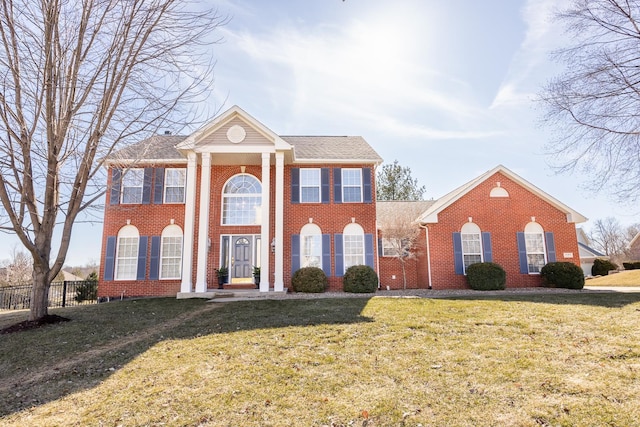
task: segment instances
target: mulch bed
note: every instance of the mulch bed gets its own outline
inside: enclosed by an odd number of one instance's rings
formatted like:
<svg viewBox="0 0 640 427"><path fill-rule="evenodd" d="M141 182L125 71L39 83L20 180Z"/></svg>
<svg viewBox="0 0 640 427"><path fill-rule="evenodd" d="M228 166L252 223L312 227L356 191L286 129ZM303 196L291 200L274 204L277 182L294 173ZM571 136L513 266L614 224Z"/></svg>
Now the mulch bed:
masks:
<svg viewBox="0 0 640 427"><path fill-rule="evenodd" d="M0 330L0 335L7 334L29 330L35 329L49 324L53 324L57 323L70 321L71 319L56 315L47 315L42 318L32 321L27 320L7 327Z"/></svg>

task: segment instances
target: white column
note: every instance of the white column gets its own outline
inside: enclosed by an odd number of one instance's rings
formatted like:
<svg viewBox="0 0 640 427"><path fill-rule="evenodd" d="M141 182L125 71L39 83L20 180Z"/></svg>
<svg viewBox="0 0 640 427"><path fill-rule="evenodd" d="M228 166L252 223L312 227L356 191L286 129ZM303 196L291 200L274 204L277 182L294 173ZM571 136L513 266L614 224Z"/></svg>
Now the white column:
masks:
<svg viewBox="0 0 640 427"><path fill-rule="evenodd" d="M210 193L211 169L211 153L202 153L201 171L200 194L199 227L198 238L197 271L196 292L206 292L207 288L207 265L209 245L209 215Z"/></svg>
<svg viewBox="0 0 640 427"><path fill-rule="evenodd" d="M284 200L284 152L277 152L275 156L276 157L275 198L275 240L276 244L275 249L275 270L274 291L284 291L283 272L283 257L284 237L283 228L284 214L283 210Z"/></svg>
<svg viewBox="0 0 640 427"><path fill-rule="evenodd" d="M261 223L261 278L259 287L261 292L269 292L269 282L270 274L269 270L270 252L270 241L269 237L270 221L269 215L270 209L270 153L262 153L262 200Z"/></svg>
<svg viewBox="0 0 640 427"><path fill-rule="evenodd" d="M197 175L197 157L195 152L190 152L187 156L187 172L186 183L184 228L183 245L182 271L181 292L184 293L192 292L192 271L193 251L195 228L196 183Z"/></svg>

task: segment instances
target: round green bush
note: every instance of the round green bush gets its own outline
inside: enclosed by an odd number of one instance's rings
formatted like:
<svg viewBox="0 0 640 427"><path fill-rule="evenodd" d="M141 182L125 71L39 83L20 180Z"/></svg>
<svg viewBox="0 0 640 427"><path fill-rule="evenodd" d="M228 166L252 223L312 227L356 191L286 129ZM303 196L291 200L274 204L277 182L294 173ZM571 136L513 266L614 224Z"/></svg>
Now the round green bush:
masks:
<svg viewBox="0 0 640 427"><path fill-rule="evenodd" d="M498 264L490 262L484 262L482 263L475 263L466 268L466 275L467 281L470 287L475 290L504 290L506 283L506 273L502 267Z"/></svg>
<svg viewBox="0 0 640 427"><path fill-rule="evenodd" d="M541 270L541 278L542 276L544 286L549 287L573 289L582 289L585 283L584 272L579 266L570 262L553 262L545 265Z"/></svg>
<svg viewBox="0 0 640 427"><path fill-rule="evenodd" d="M320 293L325 291L328 285L327 277L322 269L315 267L304 267L294 272L292 279L292 287L295 292L314 293Z"/></svg>
<svg viewBox="0 0 640 427"><path fill-rule="evenodd" d="M592 276L606 276L610 270L617 270L618 266L614 263L608 260L600 259L595 259L591 271Z"/></svg>
<svg viewBox="0 0 640 427"><path fill-rule="evenodd" d="M345 292L356 293L370 293L375 292L378 286L378 277L375 271L371 267L364 265L356 265L348 268L343 277L343 289Z"/></svg>

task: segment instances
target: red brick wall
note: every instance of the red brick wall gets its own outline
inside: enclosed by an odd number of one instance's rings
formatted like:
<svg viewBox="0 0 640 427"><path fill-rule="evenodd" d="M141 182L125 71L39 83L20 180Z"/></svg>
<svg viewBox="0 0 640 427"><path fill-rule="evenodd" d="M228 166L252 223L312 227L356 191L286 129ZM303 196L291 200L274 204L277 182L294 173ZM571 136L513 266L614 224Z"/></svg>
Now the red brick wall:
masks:
<svg viewBox="0 0 640 427"><path fill-rule="evenodd" d="M290 287L292 274L291 267L291 235L300 233L303 226L309 223L309 219L313 218L313 223L319 226L322 233L331 235L331 268L332 274L328 277L330 290L342 290L342 277L335 276L335 246L334 235L343 233L344 228L352 222L352 217L364 230L364 234L374 234L374 251L377 251L376 232L375 181L375 172L370 165L335 164L331 165L330 180L330 204L314 203L291 203L291 173L289 167L285 168L284 187L284 222L285 226L284 259L284 279L285 287ZM333 178L333 168L360 168L371 167L372 185L372 203L334 203ZM317 165L294 165L301 168L307 167L312 168L321 167ZM374 270L375 266L376 257L374 254Z"/></svg>
<svg viewBox="0 0 640 427"><path fill-rule="evenodd" d="M175 296L180 289L180 280L125 280L103 281L104 276L106 241L108 236L117 236L119 230L127 224L127 220L138 229L140 236L160 236L164 228L170 224L171 219L184 230L185 204L144 204L110 205L110 192L107 191L106 198L102 242L102 253L100 267L98 292L99 297L138 296L148 296L157 295ZM114 168L110 168L108 176L108 188L111 188L111 174ZM147 256L146 273L145 277L148 277L150 257ZM186 167L183 165L162 165L158 167ZM150 254L151 239L149 237L147 250L147 254Z"/></svg>
<svg viewBox="0 0 640 427"><path fill-rule="evenodd" d="M520 273L516 233L522 232L533 216L546 232L554 232L557 261L568 261L580 265L575 225L567 222L567 215L499 172L482 183L438 214L438 223L428 225L432 272L433 289L456 288L468 288L464 275L455 275L452 233L459 232L470 216L482 231L491 233L493 262L500 264L507 272L507 287L523 287L540 286L541 282L539 275ZM502 187L509 193L509 198L489 198L489 192L499 181ZM571 253L573 257L565 259L563 253Z"/></svg>
<svg viewBox="0 0 640 427"><path fill-rule="evenodd" d="M137 227L141 236L159 236L172 219L184 230L185 205L109 205L109 193L107 193L102 244L102 258L100 274L99 296L119 296L124 292L125 296L174 295L180 291L180 280L134 281L104 281L104 260L107 236L116 236L121 227L127 224L127 219L131 220L131 224ZM323 234L331 234L331 250L332 274L329 278L330 290L342 290L342 277L335 277L334 234L342 233L346 225L352 222L352 218L368 233L373 234L375 247L375 203L347 203L335 204L333 197L333 173L330 173L330 182L331 204L307 203L291 204L291 179L290 166L286 166L284 177L284 255L284 286L290 288L291 274L291 235L300 233L301 228L313 217L313 222L321 228ZM210 289L218 286L214 270L220 266L220 236L232 234L260 235L261 226L221 226L222 189L229 178L242 172L239 165L226 166L212 165L209 210L211 247L207 257L207 282ZM196 188L196 207L195 234L193 244L192 282L196 282L200 199L200 184ZM271 188L270 195L270 224L269 243L275 236L275 167L271 166L270 175ZM274 280L275 255L269 249L268 254L261 254L269 257L270 273L269 283L273 286ZM247 165L244 171L262 181L262 167ZM332 167L370 167L370 165L352 165L332 165ZM201 170L198 165L196 182L200 182ZM372 183L372 196L375 200L375 182ZM149 269L149 257L147 257L147 278ZM372 167L372 182L376 175ZM111 184L111 173L109 173L109 187ZM305 167L318 167L318 165L309 165ZM306 165L294 165L299 168ZM173 167L168 165L162 167Z"/></svg>
<svg viewBox="0 0 640 427"><path fill-rule="evenodd" d="M412 257L405 262L406 280L407 280L406 289L424 289L428 288L428 274L425 233L422 229L412 249ZM380 268L379 269L380 284L382 289L390 288L388 289L403 289L404 287L402 268L402 264L397 258L380 256L379 261Z"/></svg>

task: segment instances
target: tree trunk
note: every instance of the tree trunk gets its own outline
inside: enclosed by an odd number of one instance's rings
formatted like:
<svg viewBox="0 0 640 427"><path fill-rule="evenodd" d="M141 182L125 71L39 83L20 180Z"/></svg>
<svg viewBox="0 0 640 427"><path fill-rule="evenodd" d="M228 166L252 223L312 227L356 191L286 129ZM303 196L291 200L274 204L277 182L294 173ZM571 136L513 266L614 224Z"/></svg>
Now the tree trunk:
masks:
<svg viewBox="0 0 640 427"><path fill-rule="evenodd" d="M38 265L34 265L34 269L32 277L33 279L33 285L31 293L30 313L29 320L37 320L42 318L48 314L48 301L50 284L48 278L49 272L49 268L43 268Z"/></svg>
<svg viewBox="0 0 640 427"><path fill-rule="evenodd" d="M403 289L406 290L407 288L406 280L406 276L405 261L401 259L402 270L403 276Z"/></svg>

